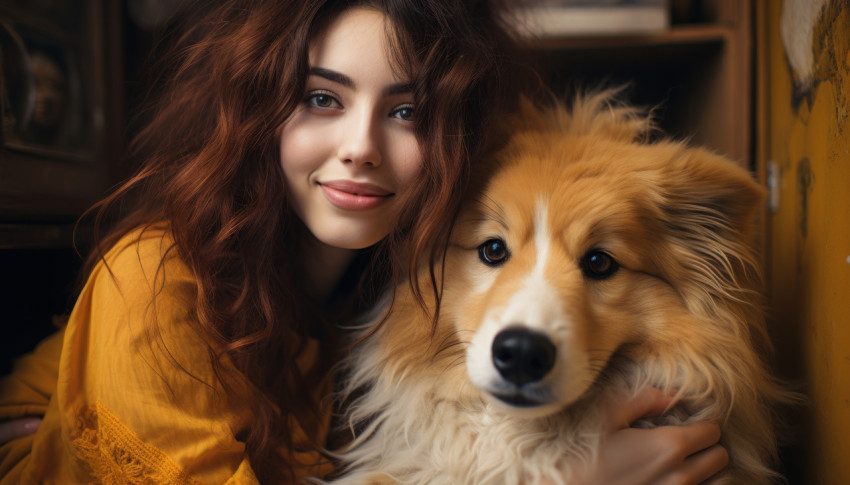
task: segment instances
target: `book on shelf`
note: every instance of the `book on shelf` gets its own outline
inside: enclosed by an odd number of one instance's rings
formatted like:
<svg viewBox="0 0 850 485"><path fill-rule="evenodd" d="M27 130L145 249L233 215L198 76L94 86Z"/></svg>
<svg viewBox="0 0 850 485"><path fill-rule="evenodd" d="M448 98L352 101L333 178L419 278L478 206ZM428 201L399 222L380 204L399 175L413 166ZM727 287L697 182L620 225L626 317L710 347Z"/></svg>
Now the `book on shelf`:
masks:
<svg viewBox="0 0 850 485"><path fill-rule="evenodd" d="M526 35L535 36L603 36L655 34L664 32L670 28L670 15L669 0L524 0L514 11L514 18L520 31Z"/></svg>

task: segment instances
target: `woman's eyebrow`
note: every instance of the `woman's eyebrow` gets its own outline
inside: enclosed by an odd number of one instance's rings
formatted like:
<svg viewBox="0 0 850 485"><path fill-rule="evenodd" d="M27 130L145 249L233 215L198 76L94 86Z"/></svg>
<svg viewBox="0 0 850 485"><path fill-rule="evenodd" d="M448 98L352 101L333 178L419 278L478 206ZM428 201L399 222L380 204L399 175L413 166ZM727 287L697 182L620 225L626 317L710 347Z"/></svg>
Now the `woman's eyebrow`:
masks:
<svg viewBox="0 0 850 485"><path fill-rule="evenodd" d="M356 88L354 81L348 76L342 73L328 69L314 66L310 68L309 73L311 74L352 89ZM411 84L406 82L389 85L383 91L383 95L389 95L406 94L413 91Z"/></svg>
<svg viewBox="0 0 850 485"><path fill-rule="evenodd" d="M388 86L384 91L384 95L392 95L405 94L412 93L413 89L411 83L399 83Z"/></svg>
<svg viewBox="0 0 850 485"><path fill-rule="evenodd" d="M331 70L319 67L311 67L309 71L311 75L315 75L350 88L354 88L355 84L351 78L341 73Z"/></svg>

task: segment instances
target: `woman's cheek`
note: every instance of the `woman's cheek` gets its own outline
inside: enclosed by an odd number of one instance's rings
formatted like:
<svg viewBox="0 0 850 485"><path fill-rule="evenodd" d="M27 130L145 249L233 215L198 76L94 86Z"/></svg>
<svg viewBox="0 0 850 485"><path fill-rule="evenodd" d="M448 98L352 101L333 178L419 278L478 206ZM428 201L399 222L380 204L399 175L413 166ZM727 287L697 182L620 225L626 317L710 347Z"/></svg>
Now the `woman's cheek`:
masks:
<svg viewBox="0 0 850 485"><path fill-rule="evenodd" d="M401 186L405 189L409 188L420 175L422 171L424 163L419 145L415 138L411 136L412 139L406 140L402 156L400 157L403 161L400 165L398 174Z"/></svg>

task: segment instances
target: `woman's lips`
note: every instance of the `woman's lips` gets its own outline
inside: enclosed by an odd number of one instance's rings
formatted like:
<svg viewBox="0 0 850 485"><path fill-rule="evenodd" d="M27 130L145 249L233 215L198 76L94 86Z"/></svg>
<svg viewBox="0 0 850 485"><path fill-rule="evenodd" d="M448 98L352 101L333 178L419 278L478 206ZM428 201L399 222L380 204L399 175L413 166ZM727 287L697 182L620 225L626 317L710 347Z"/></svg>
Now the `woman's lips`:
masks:
<svg viewBox="0 0 850 485"><path fill-rule="evenodd" d="M325 196L332 205L344 210L366 210L374 208L383 203L394 194L379 186L366 183L358 183L342 180L321 182L319 184Z"/></svg>

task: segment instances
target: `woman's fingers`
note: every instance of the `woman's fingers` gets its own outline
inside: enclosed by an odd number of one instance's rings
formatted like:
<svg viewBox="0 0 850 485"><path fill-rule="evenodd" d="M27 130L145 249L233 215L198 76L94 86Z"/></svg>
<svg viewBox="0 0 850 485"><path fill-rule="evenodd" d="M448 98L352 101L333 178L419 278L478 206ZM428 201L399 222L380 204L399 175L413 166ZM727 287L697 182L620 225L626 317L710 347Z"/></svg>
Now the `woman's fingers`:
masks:
<svg viewBox="0 0 850 485"><path fill-rule="evenodd" d="M690 456L717 444L721 435L719 424L711 422L700 421L677 426L664 426L643 431L647 434L651 432L656 435L656 442L663 452L663 456L672 463L683 461Z"/></svg>
<svg viewBox="0 0 850 485"><path fill-rule="evenodd" d="M721 433L719 424L704 421L672 426L663 426L652 428L632 428L631 424L640 419L660 415L677 403L674 395L651 386L636 393L624 393L609 399L602 409L608 423L608 428L600 443L600 449L595 463L578 463L574 482L584 484L605 485L697 485L721 471L730 462L727 450L719 444Z"/></svg>
<svg viewBox="0 0 850 485"><path fill-rule="evenodd" d="M623 394L609 398L605 414L610 417L608 422L610 431L626 428L639 419L659 415L675 404L674 396L654 387L647 387L634 394Z"/></svg>
<svg viewBox="0 0 850 485"><path fill-rule="evenodd" d="M727 450L723 447L719 445L715 445L690 457L685 460L685 474L691 479L692 483L701 483L723 470L729 463L729 455Z"/></svg>
<svg viewBox="0 0 850 485"><path fill-rule="evenodd" d="M23 418L0 422L0 444L4 444L10 441L35 433L42 420L37 417L29 417L27 418Z"/></svg>
<svg viewBox="0 0 850 485"><path fill-rule="evenodd" d="M721 435L720 427L717 423L711 422L701 421L686 424L681 427L685 435L683 440L685 445L685 450L688 456L715 445L720 441Z"/></svg>
<svg viewBox="0 0 850 485"><path fill-rule="evenodd" d="M658 485L697 485L702 483L723 470L729 464L729 456L727 450L723 447L719 445L715 445L707 449L689 457L678 466L670 469L659 477L654 483Z"/></svg>
<svg viewBox="0 0 850 485"><path fill-rule="evenodd" d="M666 426L638 431L646 437L646 442L652 444L658 452L658 461L656 466L659 471L657 481L651 482L667 485L696 485L718 473L729 464L729 458L727 450L719 444L720 436L720 428L716 423L706 422L695 422L677 426Z"/></svg>
<svg viewBox="0 0 850 485"><path fill-rule="evenodd" d="M631 424L640 419L659 415L676 404L674 395L656 388L649 387L632 394L624 394L611 398L606 404L604 410L609 422L607 435L602 441L597 463L580 467L579 477L586 478L582 483L605 484L633 484L696 485L721 471L729 463L727 450L718 444L722 433L718 424L704 421L674 426L664 426L648 429L630 428Z"/></svg>
<svg viewBox="0 0 850 485"><path fill-rule="evenodd" d="M719 428L715 423L696 422L685 425L660 427L648 429L626 428L613 431L602 439L596 463L576 463L576 474L572 483L594 485L696 485L721 471L728 463L728 452L717 443L720 435Z"/></svg>

